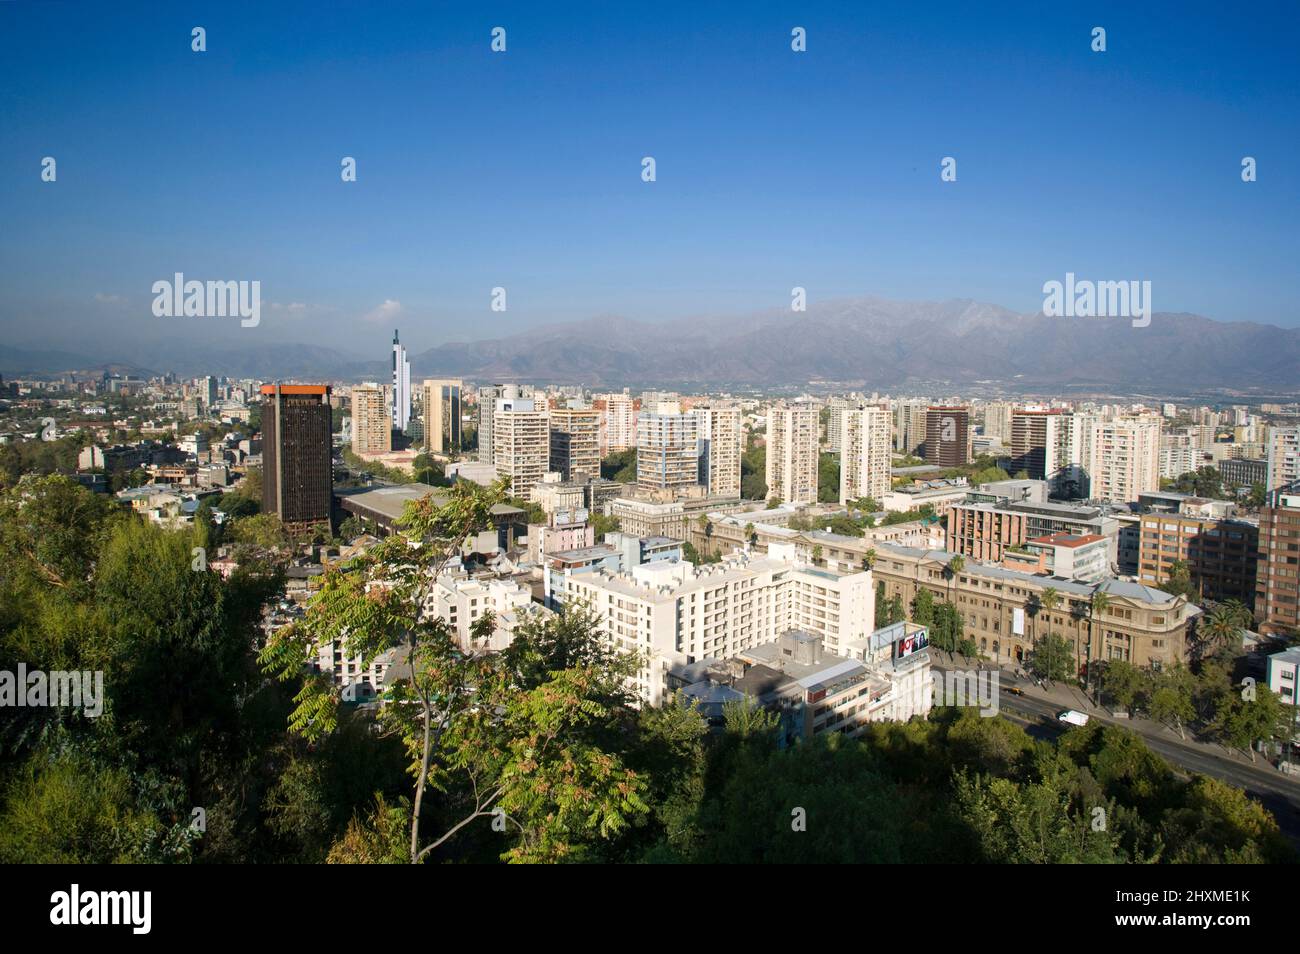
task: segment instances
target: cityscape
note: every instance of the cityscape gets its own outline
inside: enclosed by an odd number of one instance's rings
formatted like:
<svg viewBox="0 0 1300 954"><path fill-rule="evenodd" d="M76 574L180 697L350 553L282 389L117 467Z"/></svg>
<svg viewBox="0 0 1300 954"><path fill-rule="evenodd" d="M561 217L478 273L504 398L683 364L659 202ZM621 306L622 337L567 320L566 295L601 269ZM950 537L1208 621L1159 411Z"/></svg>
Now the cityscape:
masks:
<svg viewBox="0 0 1300 954"><path fill-rule="evenodd" d="M688 118L628 145L623 124L597 138L607 90L567 119L589 188L609 203L606 225L578 197L566 213L548 197L573 182L513 184L488 211L537 250L442 232L446 258L417 275L402 250L428 199L365 189L415 156L474 185L508 170L475 151L452 165L383 102L386 140L364 115L336 120L310 184L248 185L248 234L206 220L149 233L124 204L191 183L161 151L145 185L115 186L86 154L131 137L100 128L75 146L58 127L101 105L85 88L107 67L96 58L47 94L48 123L30 112L16 75L0 105L17 122L0 137L13 212L0 253L0 861L9 864L852 864L1257 865L1296 862L1300 844L1300 336L1290 271L1273 252L1201 262L1193 213L1144 251L1108 226L1082 226L1070 244L1021 236L1028 291L1017 266L988 265L971 226L1016 181L984 173L988 140L964 150L960 103L939 113L957 131L881 202L868 231L908 213L959 236L927 271L882 248L883 272L816 250L845 240L833 215L841 173L811 157L790 202L810 209L804 223L763 224L764 198L722 234L691 222L711 137L685 155L701 110L724 109L730 81L660 93ZM1300 18L1271 7L1272 28L1231 27L1203 10L1184 28L1224 30L1233 57L1281 84L1253 143L1229 120L1207 119L1229 143L1194 154L1136 216L1181 215L1179 189L1222 208L1223 242L1292 246L1296 188L1266 148L1297 132L1296 76L1273 74ZM659 45L686 14L632 37L604 10L590 28L613 45L559 68L558 28L523 11L449 15L432 70L465 71L464 96L530 96L545 125L582 98L569 86L594 57L611 83L657 82ZM971 36L967 21L926 39L920 12L889 11L875 28L856 14L755 8L728 25L704 12L680 64L710 48L782 102L857 76L850 52L819 53L877 29L926 49ZM1069 62L1044 80L1058 89L1119 82L1087 71L1121 70L1163 125L1208 81L1172 54L1159 83L1131 53L1157 17L1104 6L1025 25L1020 15L997 14L1045 62ZM289 67L257 65L268 22L238 9L159 14L122 41L130 57L168 38L143 76L217 66L228 78L176 79L181 98L261 75L272 110L286 103ZM328 39L310 27L287 56L319 93L363 77L350 57L374 55L377 85L424 62L418 41L382 32L429 20L413 7L376 15L372 35ZM648 268L625 280L623 238L578 238L582 229L634 227L681 229L682 253L648 250ZM71 880L41 906L53 925L124 923ZM37 57L70 7L15 3L0 16ZM1251 925L1244 895L1212 907L1169 896L1172 925ZM325 105L294 101L311 116L258 134L304 161ZM1099 925L1148 908L1131 883L1103 875ZM504 105L508 131L548 169L556 142ZM758 113L748 97L716 122L743 139ZM212 201L234 210L243 186L216 176ZM768 257L786 241L815 250L780 269ZM122 87L123 109L171 96ZM1009 234L989 222L988 254L1003 259ZM61 279L35 250L68 249ZM772 144L780 184L793 147ZM1018 88L1015 67L997 67L1006 96ZM615 142L626 169L598 170ZM1250 73L1218 96L1252 95ZM95 260L78 228L109 245ZM432 232L465 213L455 198ZM565 286L588 258L592 281ZM514 214L515 193L541 196Z"/></svg>

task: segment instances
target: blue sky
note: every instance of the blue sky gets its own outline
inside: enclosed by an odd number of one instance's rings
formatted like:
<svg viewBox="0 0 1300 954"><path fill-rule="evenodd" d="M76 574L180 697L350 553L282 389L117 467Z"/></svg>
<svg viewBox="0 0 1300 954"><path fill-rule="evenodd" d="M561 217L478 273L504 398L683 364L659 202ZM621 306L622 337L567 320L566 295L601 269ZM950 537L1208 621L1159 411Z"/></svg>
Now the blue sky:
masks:
<svg viewBox="0 0 1300 954"><path fill-rule="evenodd" d="M606 314L653 320L788 306L791 286L806 286L811 301L860 295L907 299L975 298L1028 312L1041 306L1043 281L1065 277L1152 280L1155 309L1298 326L1296 237L1300 6L1264 3L1242 10L1209 3L1022 3L981 11L972 3L522 4L83 4L0 2L0 342L68 347L138 341L161 334L150 308L152 283L182 270L188 278L261 280L262 325L198 321L184 331L236 346L263 337L383 355L395 324L412 349ZM40 182L41 157L57 158L58 182ZM357 158L358 182L340 182L341 157ZM1242 156L1258 159L1258 182L1240 181ZM489 311L492 287L507 288L508 312ZM808 52L790 51L791 27L807 28ZM490 52L492 27L507 28L507 53ZM942 157L957 158L958 181L940 182ZM190 51L191 27L206 28L208 52ZM656 158L658 181L641 182L641 157ZM1107 28L1107 52L1091 52L1092 27Z"/></svg>

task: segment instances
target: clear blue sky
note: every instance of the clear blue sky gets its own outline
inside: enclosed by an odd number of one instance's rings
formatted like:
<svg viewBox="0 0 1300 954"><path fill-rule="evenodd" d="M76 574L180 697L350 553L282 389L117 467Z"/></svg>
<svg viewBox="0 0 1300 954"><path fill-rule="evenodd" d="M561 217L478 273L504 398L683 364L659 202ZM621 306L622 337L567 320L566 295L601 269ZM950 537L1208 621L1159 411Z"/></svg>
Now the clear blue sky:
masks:
<svg viewBox="0 0 1300 954"><path fill-rule="evenodd" d="M65 346L158 334L149 288L159 278L260 279L265 310L259 330L212 322L193 332L244 345L252 334L381 355L395 324L413 349L600 314L657 319L788 306L791 286L806 286L811 300L863 295L916 299L975 298L1027 311L1041 306L1043 282L1071 271L1086 279L1151 279L1156 311L1193 311L1217 318L1299 325L1297 248L1300 8L1296 3L1039 3L977 5L972 3L519 4L339 3L87 4L0 2L0 342ZM490 288L508 288L508 313L489 311ZM357 158L359 182L340 182L341 157ZM1240 160L1257 157L1260 181L1241 183ZM941 157L958 159L958 182L940 182ZM191 27L206 27L208 52L190 52ZM40 182L40 159L57 158L58 182ZM490 30L506 27L508 52L490 52ZM808 52L791 52L790 29L807 28ZM658 182L641 182L640 159L657 158ZM1090 51L1092 27L1106 27L1108 52Z"/></svg>

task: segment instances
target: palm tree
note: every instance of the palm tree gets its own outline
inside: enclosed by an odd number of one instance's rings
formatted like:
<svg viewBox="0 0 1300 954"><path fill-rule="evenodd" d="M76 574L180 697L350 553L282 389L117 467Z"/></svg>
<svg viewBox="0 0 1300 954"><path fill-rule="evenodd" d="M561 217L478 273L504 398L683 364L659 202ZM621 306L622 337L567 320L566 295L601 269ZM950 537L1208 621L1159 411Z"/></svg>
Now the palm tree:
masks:
<svg viewBox="0 0 1300 954"><path fill-rule="evenodd" d="M1098 588L1093 593L1090 599L1090 611L1088 631L1088 655L1086 673L1086 683L1091 681L1091 651L1093 640L1093 625L1097 617L1105 613L1110 605L1110 598L1108 593Z"/></svg>
<svg viewBox="0 0 1300 954"><path fill-rule="evenodd" d="M1242 630L1248 625L1249 613L1242 604L1236 601L1230 601L1215 606L1206 616L1198 628L1202 634L1201 643L1202 653L1208 647L1212 653L1224 648L1240 644Z"/></svg>
<svg viewBox="0 0 1300 954"><path fill-rule="evenodd" d="M752 544L756 542L756 534L754 524L750 522L745 525L744 531L746 542Z"/></svg>
<svg viewBox="0 0 1300 954"><path fill-rule="evenodd" d="M1029 636L1031 644L1031 654L1036 648L1037 635L1036 628L1036 621L1041 608L1041 601L1038 594L1031 594L1026 601L1024 609L1025 614L1029 619L1031 624L1029 628Z"/></svg>
<svg viewBox="0 0 1300 954"><path fill-rule="evenodd" d="M1050 614L1060 602L1059 592L1053 587L1049 586L1043 590L1039 602L1042 609L1048 612L1048 650L1049 654L1047 670L1049 683L1053 672L1051 655L1052 643L1050 639L1051 633L1051 621Z"/></svg>
<svg viewBox="0 0 1300 954"><path fill-rule="evenodd" d="M949 603L953 603L953 596L952 591L955 587L957 577L964 569L966 563L964 555L956 554L949 561L946 569L946 573L949 577L950 589Z"/></svg>
<svg viewBox="0 0 1300 954"><path fill-rule="evenodd" d="M877 551L873 548L869 548L863 553L862 561L864 569L870 570L873 568L877 558Z"/></svg>

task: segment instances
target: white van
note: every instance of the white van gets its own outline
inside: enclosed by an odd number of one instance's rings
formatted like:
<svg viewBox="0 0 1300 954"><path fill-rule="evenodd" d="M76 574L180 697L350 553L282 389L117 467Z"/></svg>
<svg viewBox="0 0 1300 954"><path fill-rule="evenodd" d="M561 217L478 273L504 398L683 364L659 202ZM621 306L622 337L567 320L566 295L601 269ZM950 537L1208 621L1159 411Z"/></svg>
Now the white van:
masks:
<svg viewBox="0 0 1300 954"><path fill-rule="evenodd" d="M1065 710L1058 714L1057 718L1061 722L1077 726L1083 726L1087 724L1089 720L1089 715L1073 710Z"/></svg>

